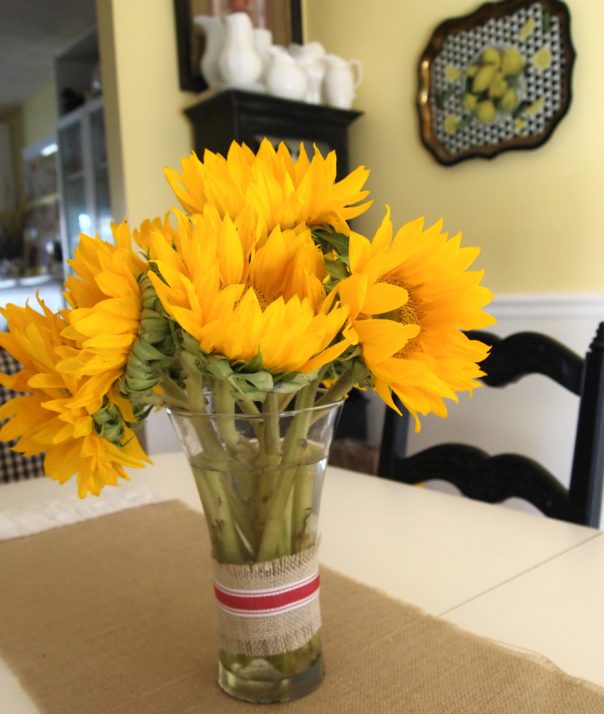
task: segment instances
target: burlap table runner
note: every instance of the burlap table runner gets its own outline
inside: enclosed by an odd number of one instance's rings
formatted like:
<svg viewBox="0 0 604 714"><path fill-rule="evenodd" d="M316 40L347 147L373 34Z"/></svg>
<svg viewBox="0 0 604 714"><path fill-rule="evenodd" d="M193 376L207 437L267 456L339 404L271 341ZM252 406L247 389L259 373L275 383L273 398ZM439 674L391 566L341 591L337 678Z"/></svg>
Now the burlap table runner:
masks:
<svg viewBox="0 0 604 714"><path fill-rule="evenodd" d="M244 713L255 707L229 699L216 685L217 646L208 539L202 517L176 501L138 508L0 544L0 652L45 714L135 714ZM572 714L604 713L604 690L567 676L549 664L495 645L323 568L321 600L324 618L323 639L328 676L316 692L294 703L269 706L267 711L317 714L403 712L407 714Z"/></svg>

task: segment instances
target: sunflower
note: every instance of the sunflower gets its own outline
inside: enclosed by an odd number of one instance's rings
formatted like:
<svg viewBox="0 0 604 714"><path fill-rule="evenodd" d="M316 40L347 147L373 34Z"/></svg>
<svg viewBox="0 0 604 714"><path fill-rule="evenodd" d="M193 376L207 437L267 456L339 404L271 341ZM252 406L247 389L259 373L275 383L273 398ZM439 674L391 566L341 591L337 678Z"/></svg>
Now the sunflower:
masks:
<svg viewBox="0 0 604 714"><path fill-rule="evenodd" d="M226 213L222 218L214 206L206 205L201 213L189 217L175 210L176 227L167 218L162 222L158 220L144 223L139 231L134 231L134 238L145 251L150 262L154 263L165 277L174 269L191 279L200 300L209 293L213 301L216 290L220 287L237 284L249 284L255 288L262 302L267 302L268 296L288 298L297 295L302 298L308 297L315 306L325 298L325 291L322 284L327 274L321 250L315 243L310 230L303 225L284 230L277 225L265 239L259 239L255 232L247 232Z"/></svg>
<svg viewBox="0 0 604 714"><path fill-rule="evenodd" d="M0 310L7 321L11 331L0 335L0 346L7 350L24 366L16 375L0 374L0 383L16 391L27 393L9 401L0 408L0 419L11 418L0 430L2 440L18 439L15 450L27 455L46 452L44 465L47 475L63 483L76 474L79 496L83 497L89 493L98 495L105 485L116 485L119 478L128 479L124 467L142 467L147 458L132 432L124 426L115 431L113 441L104 438L95 422L101 413L116 412L109 391L101 392L101 382L94 377L85 378L57 369L65 348L73 349L73 344L63 336L66 325L63 315L53 315L41 301L42 314L28 306L23 308L10 305Z"/></svg>
<svg viewBox="0 0 604 714"><path fill-rule="evenodd" d="M479 248L461 247L461 234L450 238L443 232L441 221L424 231L422 219L405 224L394 237L388 211L372 242L356 232L350 236L350 276L339 285L338 291L343 304L350 308L349 338L360 346L363 360L371 375L375 390L387 404L398 411L391 395L396 394L416 420L416 430L420 428L418 414L434 413L444 417L448 413L444 398L457 401L456 391L470 391L481 384L476 381L483 374L478 365L488 354L488 347L479 341L469 339L461 330L484 328L495 320L482 309L492 298L490 291L480 285L483 272L467 270L479 254Z"/></svg>
<svg viewBox="0 0 604 714"><path fill-rule="evenodd" d="M369 193L362 189L369 173L362 165L340 181L336 181L336 154L332 151L324 158L316 147L311 161L301 143L298 158L294 160L283 142L276 151L268 140L264 138L256 155L244 144L232 143L226 158L205 150L202 163L194 153L181 161L181 173L169 168L165 171L169 184L183 207L191 214L201 213L207 204L214 205L221 217L227 214L247 231L257 230L259 235L267 236L277 224L284 229L293 228L302 223L308 225L330 225L340 232L348 233L347 221L363 213L372 202L360 203Z"/></svg>
<svg viewBox="0 0 604 714"><path fill-rule="evenodd" d="M327 349L344 324L348 310L337 307L329 310L322 281L326 274L321 252L314 244L310 231L304 228L283 230L277 225L259 248L239 229L227 214L221 218L214 207L207 205L202 213L189 218L177 212L177 227L164 231L160 222L148 224L137 240L146 247L150 260L159 274L150 271L149 277L165 310L183 329L194 337L206 354L220 354L233 361L248 362L262 354L263 368L274 373L297 371L307 372L318 368L341 353L349 343L345 339Z"/></svg>
<svg viewBox="0 0 604 714"><path fill-rule="evenodd" d="M339 306L327 313L314 310L309 300L294 296L287 301L280 297L264 306L260 302L253 288L249 288L240 300L235 304L219 319L211 321L197 332L199 343L204 352L224 355L232 362L250 362L260 355L262 359L262 368L274 374L303 373L315 371L340 356L350 343L343 338L331 346L344 324L349 311Z"/></svg>
<svg viewBox="0 0 604 714"><path fill-rule="evenodd" d="M65 298L72 308L64 313L67 323L63 336L73 344L73 349L66 344L61 350L63 357L59 369L81 376L102 375L106 384L111 384L120 376L126 364L130 351L139 331L141 315L141 293L137 277L149 267L132 251L132 242L127 222L118 225L111 225L115 244L110 244L97 238L81 235L78 247L69 263L75 273L66 279Z"/></svg>

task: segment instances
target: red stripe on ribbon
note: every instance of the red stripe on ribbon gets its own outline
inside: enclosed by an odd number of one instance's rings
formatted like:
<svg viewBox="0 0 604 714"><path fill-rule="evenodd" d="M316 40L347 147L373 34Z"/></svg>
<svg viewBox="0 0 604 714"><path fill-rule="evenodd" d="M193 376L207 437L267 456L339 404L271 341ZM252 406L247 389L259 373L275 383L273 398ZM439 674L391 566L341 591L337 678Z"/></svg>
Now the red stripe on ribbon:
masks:
<svg viewBox="0 0 604 714"><path fill-rule="evenodd" d="M262 611L269 615L273 611L281 610L293 606L310 597L319 590L320 580L319 573L299 584L294 584L281 589L262 592L256 591L248 593L244 591L229 591L214 583L214 589L216 598L219 604L229 609L249 613Z"/></svg>

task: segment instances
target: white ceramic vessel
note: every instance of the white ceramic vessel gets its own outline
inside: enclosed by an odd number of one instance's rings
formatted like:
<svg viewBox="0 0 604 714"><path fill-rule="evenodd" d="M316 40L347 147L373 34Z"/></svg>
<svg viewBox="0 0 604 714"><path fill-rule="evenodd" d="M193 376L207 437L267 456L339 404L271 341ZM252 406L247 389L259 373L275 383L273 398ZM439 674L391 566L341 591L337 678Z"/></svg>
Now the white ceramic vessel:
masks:
<svg viewBox="0 0 604 714"><path fill-rule="evenodd" d="M308 85L306 75L304 71L284 47L274 45L271 49L272 60L267 74L266 81L267 88L270 94L284 98L301 101L305 100Z"/></svg>
<svg viewBox="0 0 604 714"><path fill-rule="evenodd" d="M228 15L224 18L225 24L225 40L219 59L219 66L222 77L226 86L246 88L255 86L262 75L262 62L255 49L253 28L250 17L245 12L238 12Z"/></svg>
<svg viewBox="0 0 604 714"><path fill-rule="evenodd" d="M199 15L194 17L194 23L201 28L202 28L205 40L205 48L201 59L200 66L201 73L209 87L216 88L223 84L223 80L219 65L219 59L224 43L224 26L221 18L216 16Z"/></svg>
<svg viewBox="0 0 604 714"><path fill-rule="evenodd" d="M323 88L324 98L327 104L333 107L349 110L352 106L363 77L361 61L355 59L347 60L332 54L327 54L324 59L326 66Z"/></svg>
<svg viewBox="0 0 604 714"><path fill-rule="evenodd" d="M253 28L254 45L255 49L262 62L262 72L260 78L261 80L265 81L271 62L272 33L269 29L263 28Z"/></svg>
<svg viewBox="0 0 604 714"><path fill-rule="evenodd" d="M307 89L305 97L305 101L310 103L317 104L322 101L322 94L323 82L326 70L326 65L325 60L326 52L322 44L318 42L311 42L304 45L292 44L289 47L289 51L303 71L304 71L307 79Z"/></svg>

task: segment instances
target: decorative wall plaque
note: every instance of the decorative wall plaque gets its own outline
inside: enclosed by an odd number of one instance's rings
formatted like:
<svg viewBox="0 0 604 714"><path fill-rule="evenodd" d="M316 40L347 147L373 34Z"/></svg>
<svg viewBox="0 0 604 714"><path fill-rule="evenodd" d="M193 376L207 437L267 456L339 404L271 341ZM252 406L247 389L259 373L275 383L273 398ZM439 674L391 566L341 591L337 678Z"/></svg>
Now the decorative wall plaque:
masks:
<svg viewBox="0 0 604 714"><path fill-rule="evenodd" d="M501 2L484 4L471 14L445 21L437 27L420 59L418 105L422 140L440 163L450 164L474 157L491 158L504 150L536 148L547 140L568 109L571 98L571 78L575 55L570 36L570 18L567 6L558 0L508 0Z"/></svg>

